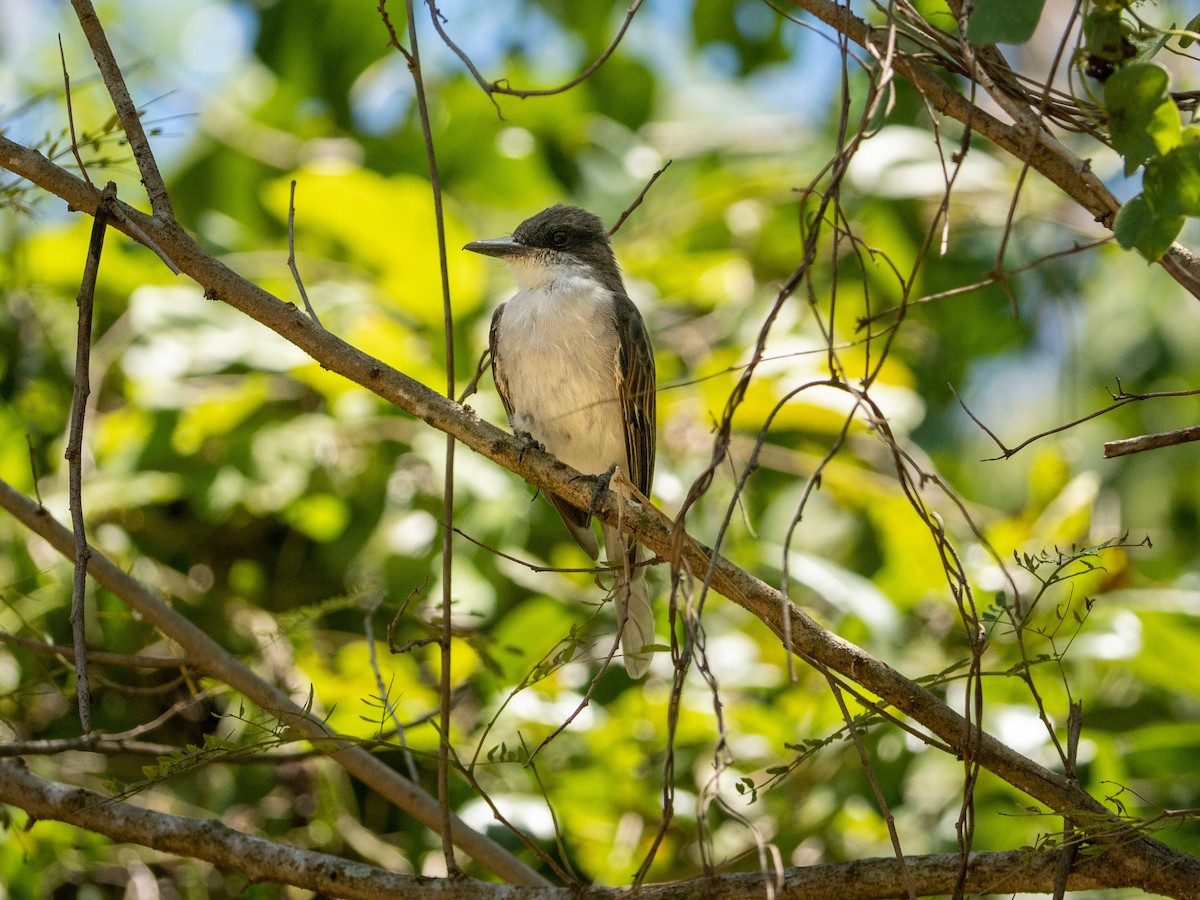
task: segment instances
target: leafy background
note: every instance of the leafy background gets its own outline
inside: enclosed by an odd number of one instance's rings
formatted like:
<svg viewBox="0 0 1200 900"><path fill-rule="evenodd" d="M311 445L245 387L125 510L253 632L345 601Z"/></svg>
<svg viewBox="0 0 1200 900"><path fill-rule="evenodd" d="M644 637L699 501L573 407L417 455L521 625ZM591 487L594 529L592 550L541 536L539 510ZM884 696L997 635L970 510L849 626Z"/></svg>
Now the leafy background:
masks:
<svg viewBox="0 0 1200 900"><path fill-rule="evenodd" d="M957 404L952 390L1009 445L1107 405L1110 390L1179 391L1196 386L1200 309L1160 270L1112 244L1070 253L1106 234L1053 188L1030 178L1008 224L1018 165L976 141L952 197L945 249L921 250L945 185L920 98L898 83L893 103L853 162L840 197L858 247L828 245L772 333L765 365L735 420L734 458L743 465L771 409L793 387L828 377L829 341L852 378L878 363L880 344L862 345L858 320L902 302L989 281L1004 237L1007 280L909 307L873 391L898 438L954 491L997 553L993 557L950 499L931 490L927 500L948 526L989 620L985 726L1019 750L1054 765L1052 741L1031 700L1032 680L1061 739L1070 698L1084 702L1080 781L1139 816L1200 805L1193 769L1200 752L1200 675L1191 663L1197 641L1200 450L1193 444L1106 462L1102 442L1195 423L1195 397L1135 403L1034 443L1008 460ZM384 633L395 616L394 644L430 637L440 595L443 439L166 271L152 254L113 234L100 271L85 493L92 540L255 667L314 703L339 731L369 741L384 734L383 758L407 771L371 662L369 638L420 780L432 788L438 677L436 647L389 654ZM448 219L457 384L474 373L492 308L512 289L507 272L456 249L471 238L501 234L551 202L576 202L614 221L668 157L673 163L614 240L655 342L660 389L657 501L672 512L711 456L711 433L778 287L802 258L802 194L835 150L841 56L826 36L751 0L647 3L615 56L576 89L550 97L489 101L422 20L423 56ZM286 262L289 182L297 181L295 247L308 292L326 327L431 386L445 384L439 274L428 176L409 76L372 6L342 0L172 3L128 0L99 8L150 127L182 222L229 264L279 296L299 302ZM644 685L610 669L585 711L526 768L525 755L577 708L614 624L588 574L537 573L465 540L455 540L454 746L495 804L585 880L624 884L647 851L659 818L670 666L664 658ZM904 496L882 443L857 419L839 445L849 407L842 392L817 386L797 394L771 422L757 470L724 539L727 556L776 583L786 554L792 596L830 627L912 676L937 676L938 689L961 706L967 642L930 533ZM706 652L718 684L725 730L718 728L712 688L696 675L686 687L675 745L677 814L649 876L657 881L697 874L706 854L728 869L759 867L758 844L772 841L789 864L891 854L887 831L835 701L819 674L789 668L776 640L743 611L713 597L705 609ZM405 871L439 873L438 840L279 732L272 717L218 686L115 664L96 668L97 727L121 733L179 703L182 713L143 738L205 752L35 758L34 769L91 786L138 790L141 802ZM0 238L0 475L66 519L65 430L71 395L76 294L90 222L5 182ZM86 159L132 199L139 189L78 28L61 7L0 2L0 129L64 159L69 154L56 32L62 32L76 128L95 139ZM447 3L446 26L483 72L522 88L561 84L604 50L626 9L621 3ZM120 896L131 870L192 896L271 895L275 889L42 822L26 833L15 818L0 849L0 895ZM540 565L584 566L549 506L516 478L464 450L457 458L455 525L480 544ZM866 739L906 853L953 850L962 791L961 765L876 722ZM70 568L8 519L0 519L0 630L69 645ZM0 733L13 740L77 735L71 663L12 643L0 646ZM1062 824L1034 813L1014 790L985 774L977 791L976 850L1045 842ZM110 595L96 591L87 628L94 648L162 656L172 651ZM689 519L691 533L710 544L725 517L734 479L726 468ZM1078 136L1095 170L1125 198L1140 190L1115 152ZM469 783L454 779L455 807L518 851ZM1044 71L1058 10L1015 56ZM1015 630L1000 561L1038 611ZM786 551L783 546L806 480L836 447ZM1188 820L1161 831L1161 839L1194 853L1200 830ZM469 405L494 422L504 418L487 378ZM852 111L862 104L866 78L852 65L845 84ZM1185 21L1184 3L1154 7L1155 22Z"/></svg>

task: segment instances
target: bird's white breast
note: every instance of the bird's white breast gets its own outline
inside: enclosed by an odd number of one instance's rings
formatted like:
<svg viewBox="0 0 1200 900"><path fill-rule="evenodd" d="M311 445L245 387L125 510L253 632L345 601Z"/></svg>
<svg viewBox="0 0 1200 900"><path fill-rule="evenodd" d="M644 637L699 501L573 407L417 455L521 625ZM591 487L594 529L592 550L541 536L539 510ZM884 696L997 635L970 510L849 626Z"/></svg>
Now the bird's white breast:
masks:
<svg viewBox="0 0 1200 900"><path fill-rule="evenodd" d="M527 432L546 446L547 451L585 474L601 473L616 463L626 468L623 418L617 389L618 343L612 309L612 294L589 279L573 275L539 283L518 278L522 288L505 306L497 335L497 352L506 382L514 429Z"/></svg>

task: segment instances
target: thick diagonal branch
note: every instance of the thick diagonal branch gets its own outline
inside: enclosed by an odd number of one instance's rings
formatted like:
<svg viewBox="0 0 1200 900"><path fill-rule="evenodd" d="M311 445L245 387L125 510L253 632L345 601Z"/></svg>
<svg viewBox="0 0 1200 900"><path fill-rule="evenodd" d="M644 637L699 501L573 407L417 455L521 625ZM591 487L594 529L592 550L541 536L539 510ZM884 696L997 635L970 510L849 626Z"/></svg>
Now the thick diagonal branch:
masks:
<svg viewBox="0 0 1200 900"><path fill-rule="evenodd" d="M249 282L202 249L181 227L123 206L131 219L213 298L228 303L296 345L325 368L346 377L545 490L585 509L592 503L595 479L584 477L553 457L534 451L469 410L315 325L304 313ZM611 492L596 508L597 516L610 525L624 528L663 558L677 559L692 572L706 572L713 563L713 588L763 621L793 653L819 669L835 671L877 695L962 753L975 738L964 718L925 689L863 650L828 631L768 585L721 557L713 561L711 550L686 535L675 537L660 516L632 502L619 511ZM1055 811L1073 810L1078 828L1140 874L1145 888L1172 896L1194 896L1200 892L1200 861L1141 835L1075 784L1028 759L986 733L970 749L979 764ZM100 201L98 192L33 151L0 137L0 165L62 197L75 208L92 214Z"/></svg>
<svg viewBox="0 0 1200 900"><path fill-rule="evenodd" d="M216 821L175 816L107 798L87 790L39 778L28 771L20 761L0 761L0 802L22 808L33 819L62 821L120 841L205 860L227 870L240 871L252 879L291 884L334 897L418 900L618 900L629 895L626 888L546 887L491 884L468 879L436 879L394 874L362 863L292 847L236 831ZM897 897L898 865L894 859L870 859L785 869L777 885L775 872L729 874L683 882L642 885L637 896L643 900L759 900L771 885L787 900L821 900L833 896L849 900ZM1048 892L1053 887L1063 851L1019 851L971 854L964 887L972 893ZM904 858L916 891L923 896L945 893L958 874L959 858L955 853ZM1079 860L1065 883L1073 891L1138 885L1102 855Z"/></svg>

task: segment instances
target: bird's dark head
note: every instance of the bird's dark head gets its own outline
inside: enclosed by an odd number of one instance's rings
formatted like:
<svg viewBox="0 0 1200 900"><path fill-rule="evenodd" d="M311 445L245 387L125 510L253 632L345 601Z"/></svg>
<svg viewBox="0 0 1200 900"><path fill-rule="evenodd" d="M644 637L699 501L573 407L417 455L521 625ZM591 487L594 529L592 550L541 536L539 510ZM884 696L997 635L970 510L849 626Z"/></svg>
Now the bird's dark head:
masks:
<svg viewBox="0 0 1200 900"><path fill-rule="evenodd" d="M510 237L476 241L466 244L464 249L503 259L508 262L522 288L532 287L535 283L553 279L572 270L581 270L614 292L625 293L607 232L600 217L578 207L555 205L536 214L520 224Z"/></svg>

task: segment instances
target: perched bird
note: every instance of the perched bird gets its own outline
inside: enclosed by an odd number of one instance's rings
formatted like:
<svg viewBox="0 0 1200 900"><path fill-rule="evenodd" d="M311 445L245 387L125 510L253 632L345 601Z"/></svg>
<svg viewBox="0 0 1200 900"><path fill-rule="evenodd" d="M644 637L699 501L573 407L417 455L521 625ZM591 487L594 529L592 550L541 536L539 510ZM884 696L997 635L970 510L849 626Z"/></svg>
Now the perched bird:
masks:
<svg viewBox="0 0 1200 900"><path fill-rule="evenodd" d="M511 237L470 242L464 249L505 260L513 273L519 291L495 310L489 331L493 378L515 432L584 474L604 473L618 465L636 489L649 496L655 460L656 378L651 344L641 314L627 295L602 219L582 209L556 204L521 223ZM618 566L615 593L621 622L624 665L632 677L641 677L649 666L650 654L645 648L654 643L654 620L643 567L635 567L639 549L614 528L603 526L606 560ZM576 541L595 560L600 548L591 526L591 513L553 495L549 496Z"/></svg>

